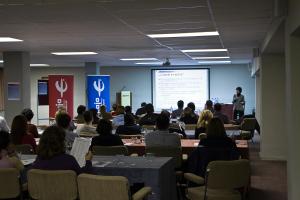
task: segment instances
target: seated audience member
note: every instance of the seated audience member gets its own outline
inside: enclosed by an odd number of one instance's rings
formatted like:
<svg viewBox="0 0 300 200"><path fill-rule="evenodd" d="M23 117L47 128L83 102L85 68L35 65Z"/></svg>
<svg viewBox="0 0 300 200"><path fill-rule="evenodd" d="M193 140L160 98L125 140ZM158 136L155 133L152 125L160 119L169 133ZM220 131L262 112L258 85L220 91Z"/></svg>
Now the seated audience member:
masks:
<svg viewBox="0 0 300 200"><path fill-rule="evenodd" d="M10 142L10 137L8 132L4 131L0 131L0 168L15 168L19 170L22 170L24 167L22 163L17 157L16 155L10 155L8 148L9 148Z"/></svg>
<svg viewBox="0 0 300 200"><path fill-rule="evenodd" d="M92 114L93 118L92 124L98 124L99 120L100 120L98 116L98 110L94 108L92 108L89 110Z"/></svg>
<svg viewBox="0 0 300 200"><path fill-rule="evenodd" d="M188 103L187 107L191 108L194 115L198 118L199 117L195 112L196 108L194 103L193 102L189 102L191 103Z"/></svg>
<svg viewBox="0 0 300 200"><path fill-rule="evenodd" d="M57 111L55 115L55 119L57 115L61 113L68 114L66 108L63 106L59 106ZM72 131L76 129L75 123L74 123L72 119L69 126L69 131ZM51 125L56 125L56 120L55 122Z"/></svg>
<svg viewBox="0 0 300 200"><path fill-rule="evenodd" d="M214 113L213 102L211 100L207 100L205 105L205 109L208 110L209 110L213 113Z"/></svg>
<svg viewBox="0 0 300 200"><path fill-rule="evenodd" d="M66 113L59 113L56 117L56 123L57 127L61 128L66 131L65 136L65 141L67 146L72 146L73 143L76 137L78 137L78 134L74 133L74 132L69 130L70 123L71 121L71 117Z"/></svg>
<svg viewBox="0 0 300 200"><path fill-rule="evenodd" d="M200 115L199 119L196 126L195 133L195 139L199 139L198 138L201 133L206 133L206 129L210 121L213 117L213 113L209 110L203 110Z"/></svg>
<svg viewBox="0 0 300 200"><path fill-rule="evenodd" d="M117 111L118 105L117 104L113 104L112 107L112 108L111 112L112 116L116 116L117 115Z"/></svg>
<svg viewBox="0 0 300 200"><path fill-rule="evenodd" d="M153 105L149 103L145 106L146 112L147 114L140 119L139 124L139 125L143 126L144 125L155 125L157 117L158 117L158 115L154 113L154 109Z"/></svg>
<svg viewBox="0 0 300 200"><path fill-rule="evenodd" d="M141 127L135 123L135 121L134 117L130 114L125 114L124 117L124 125L120 125L116 130L116 134L123 135L132 135L141 134Z"/></svg>
<svg viewBox="0 0 300 200"><path fill-rule="evenodd" d="M105 105L101 105L100 108L100 117L103 119L107 120L111 120L113 118L111 113L106 111L106 106Z"/></svg>
<svg viewBox="0 0 300 200"><path fill-rule="evenodd" d="M141 107L137 109L137 110L135 114L136 116L140 116L147 113L146 112L145 106L147 105L146 102L142 102L141 105Z"/></svg>
<svg viewBox="0 0 300 200"><path fill-rule="evenodd" d="M28 126L28 132L32 134L35 138L38 138L39 137L37 127L33 124L31 123L32 117L33 119L34 114L32 110L28 108L27 108L23 110L21 114L24 115L27 120Z"/></svg>
<svg viewBox="0 0 300 200"><path fill-rule="evenodd" d="M92 125L93 117L91 112L89 111L85 111L83 115L84 119L84 124L78 124L76 131L78 135L83 132L87 133L96 134L96 128L93 126Z"/></svg>
<svg viewBox="0 0 300 200"><path fill-rule="evenodd" d="M3 131L10 132L9 127L4 117L0 116L0 131Z"/></svg>
<svg viewBox="0 0 300 200"><path fill-rule="evenodd" d="M27 144L31 145L35 153L36 146L37 146L34 138L32 134L28 132L28 128L27 119L22 115L18 115L14 117L11 127L11 133L12 143L15 145Z"/></svg>
<svg viewBox="0 0 300 200"><path fill-rule="evenodd" d="M117 146L124 145L121 139L118 135L112 134L112 128L113 130L112 124L110 121L103 119L102 118L99 122L96 130L99 135L99 136L94 137L92 140L92 146Z"/></svg>
<svg viewBox="0 0 300 200"><path fill-rule="evenodd" d="M181 145L180 136L176 133L169 133L169 119L166 115L162 114L159 114L156 121L156 126L157 130L149 133L145 135L145 145L148 146L171 146L180 147Z"/></svg>
<svg viewBox="0 0 300 200"><path fill-rule="evenodd" d="M181 127L179 124L180 123L170 123L169 128L169 133L176 133L181 134L185 139L186 137L185 130L182 128ZM161 114L166 116L170 119L171 114L167 110L163 110L161 113Z"/></svg>
<svg viewBox="0 0 300 200"><path fill-rule="evenodd" d="M116 111L117 115L113 118L112 125L115 127L117 127L121 125L124 125L124 115L125 111L124 106L118 106Z"/></svg>
<svg viewBox="0 0 300 200"><path fill-rule="evenodd" d="M129 114L133 116L134 118L134 114L132 112L132 107L130 106L125 106L125 109L124 107L125 114Z"/></svg>
<svg viewBox="0 0 300 200"><path fill-rule="evenodd" d="M178 119L186 124L197 124L198 118L193 112L191 108L187 107L184 110L182 115L180 119Z"/></svg>
<svg viewBox="0 0 300 200"><path fill-rule="evenodd" d="M83 124L84 123L84 119L83 114L86 110L86 106L82 105L79 105L77 109L77 116L74 118L76 119L78 124Z"/></svg>
<svg viewBox="0 0 300 200"><path fill-rule="evenodd" d="M65 131L61 128L54 126L50 126L45 130L40 139L39 144L37 150L37 157L31 168L33 169L52 170L71 170L77 173L77 174L91 172L92 170L92 155L91 151L87 152L85 158L86 162L85 167L81 168L74 157L72 155L66 154L65 137Z"/></svg>
<svg viewBox="0 0 300 200"><path fill-rule="evenodd" d="M180 99L177 103L178 109L177 109L173 111L171 116L175 119L175 118L179 118L182 114L183 112L184 102L181 100Z"/></svg>
<svg viewBox="0 0 300 200"><path fill-rule="evenodd" d="M229 120L228 116L222 113L222 105L220 103L216 103L214 106L214 117L217 118L221 119L224 124L229 124Z"/></svg>

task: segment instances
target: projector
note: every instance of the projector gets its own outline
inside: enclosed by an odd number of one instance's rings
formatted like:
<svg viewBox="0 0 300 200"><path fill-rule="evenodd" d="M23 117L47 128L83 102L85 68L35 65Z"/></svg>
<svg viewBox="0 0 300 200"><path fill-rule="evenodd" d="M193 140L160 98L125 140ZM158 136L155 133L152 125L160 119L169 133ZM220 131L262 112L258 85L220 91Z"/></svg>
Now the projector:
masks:
<svg viewBox="0 0 300 200"><path fill-rule="evenodd" d="M166 61L161 65L164 66L170 66L171 64L168 57L167 59L166 57Z"/></svg>

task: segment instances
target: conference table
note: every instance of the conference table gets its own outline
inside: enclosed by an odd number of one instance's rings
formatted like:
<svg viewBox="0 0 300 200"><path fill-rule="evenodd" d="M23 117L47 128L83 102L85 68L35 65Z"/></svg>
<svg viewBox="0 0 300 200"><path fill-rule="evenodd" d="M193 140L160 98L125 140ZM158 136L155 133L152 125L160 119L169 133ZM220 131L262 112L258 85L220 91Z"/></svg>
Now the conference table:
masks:
<svg viewBox="0 0 300 200"><path fill-rule="evenodd" d="M122 176L126 177L129 181L130 185L137 183L141 183L152 188L152 193L147 199L154 200L177 200L176 186L175 163L174 159L167 157L144 157L122 156L118 155L116 156L93 156L93 174L101 175L114 176ZM22 155L22 160L25 166L29 166L35 159L37 155Z"/></svg>
<svg viewBox="0 0 300 200"><path fill-rule="evenodd" d="M145 154L145 143L138 139L122 139L123 142L125 146L127 146L130 155L131 154L137 154L140 156L146 155ZM188 155L197 148L198 145L200 140L196 139L181 139L181 141L182 153ZM248 141L246 140L235 140L237 147L243 159L249 159L249 150Z"/></svg>

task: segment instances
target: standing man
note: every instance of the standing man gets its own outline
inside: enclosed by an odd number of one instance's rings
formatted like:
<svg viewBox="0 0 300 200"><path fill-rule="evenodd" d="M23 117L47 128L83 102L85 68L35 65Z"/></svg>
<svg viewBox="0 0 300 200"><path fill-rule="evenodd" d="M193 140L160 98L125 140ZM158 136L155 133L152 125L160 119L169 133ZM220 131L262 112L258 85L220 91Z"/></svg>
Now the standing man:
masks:
<svg viewBox="0 0 300 200"><path fill-rule="evenodd" d="M242 89L241 87L237 87L236 89L236 93L233 97L233 101L232 101L234 108L233 106L234 112L234 120L236 120L242 118L244 116L245 104L245 100L244 95L240 94L242 93Z"/></svg>

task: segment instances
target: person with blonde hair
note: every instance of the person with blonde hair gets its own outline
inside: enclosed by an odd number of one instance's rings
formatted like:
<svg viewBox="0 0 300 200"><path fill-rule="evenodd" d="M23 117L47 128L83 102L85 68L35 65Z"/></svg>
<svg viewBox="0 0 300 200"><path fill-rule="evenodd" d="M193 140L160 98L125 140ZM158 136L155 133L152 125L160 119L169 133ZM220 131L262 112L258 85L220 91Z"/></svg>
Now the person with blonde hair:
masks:
<svg viewBox="0 0 300 200"><path fill-rule="evenodd" d="M209 110L203 110L201 113L196 126L195 133L195 139L199 139L198 138L201 133L205 133L208 125L210 121L213 117L213 113Z"/></svg>

